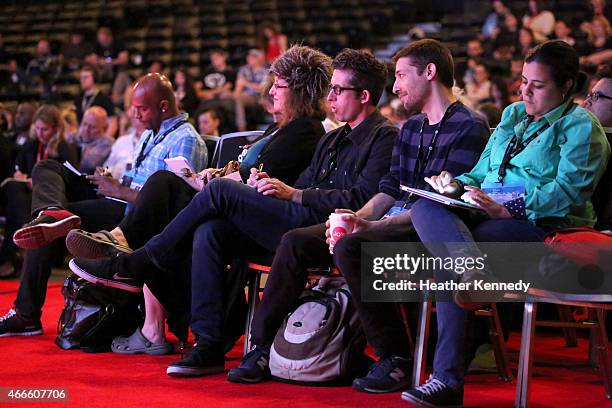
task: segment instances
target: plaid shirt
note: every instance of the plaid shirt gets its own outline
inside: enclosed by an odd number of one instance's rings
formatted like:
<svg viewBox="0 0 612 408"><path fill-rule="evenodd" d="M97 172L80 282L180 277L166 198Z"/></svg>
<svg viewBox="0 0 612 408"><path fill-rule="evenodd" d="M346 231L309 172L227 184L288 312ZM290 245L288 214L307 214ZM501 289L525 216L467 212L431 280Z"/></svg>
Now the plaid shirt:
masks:
<svg viewBox="0 0 612 408"><path fill-rule="evenodd" d="M154 134L152 130L148 130L142 136L134 152L132 170L125 173L124 177L133 177L132 185L137 188L141 187L149 176L158 171L168 169L164 159L180 156L184 156L196 172L202 171L207 162L207 150L204 142L196 130L187 120L188 114L180 114L162 122L158 133ZM137 160L144 147L144 158L137 167ZM179 122L185 122L169 133L167 132Z"/></svg>
<svg viewBox="0 0 612 408"><path fill-rule="evenodd" d="M421 175L416 181L414 172L419 154L418 150L420 129L425 117L422 113L411 117L404 125L394 145L389 173L380 180L379 191L387 194L400 201L405 201L408 194L403 192L399 188L400 184L422 189L433 190L422 178L437 175L444 169L454 175L459 175L470 170L477 162L484 148L490 133L489 129L484 120L464 105L457 103L440 128L436 143ZM426 122L423 128L422 157L426 154L438 125L430 125Z"/></svg>

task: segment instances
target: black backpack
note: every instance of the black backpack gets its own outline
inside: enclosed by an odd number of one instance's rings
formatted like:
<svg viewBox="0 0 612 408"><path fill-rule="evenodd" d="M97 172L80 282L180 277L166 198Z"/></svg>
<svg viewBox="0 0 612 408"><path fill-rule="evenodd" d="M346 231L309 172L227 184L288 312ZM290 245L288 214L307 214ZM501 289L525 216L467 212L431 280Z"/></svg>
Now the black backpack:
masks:
<svg viewBox="0 0 612 408"><path fill-rule="evenodd" d="M91 283L72 274L64 282L62 289L62 294L65 300L65 305L58 321L58 335L55 342L59 347L66 350L79 348L86 352L101 352L110 351L110 346L113 339L118 336L132 334L143 322L143 308L144 302L142 294L135 294L120 290Z"/></svg>

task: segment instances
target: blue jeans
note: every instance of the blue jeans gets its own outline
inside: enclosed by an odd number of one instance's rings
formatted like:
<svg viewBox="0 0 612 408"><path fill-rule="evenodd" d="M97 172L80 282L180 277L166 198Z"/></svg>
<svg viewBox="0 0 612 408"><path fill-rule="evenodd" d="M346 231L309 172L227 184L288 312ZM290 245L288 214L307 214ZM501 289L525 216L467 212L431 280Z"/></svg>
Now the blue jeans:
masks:
<svg viewBox="0 0 612 408"><path fill-rule="evenodd" d="M425 199L420 199L412 206L412 222L421 240L433 256L454 258L468 256L476 258L483 255L475 242L542 242L545 234L543 230L526 220L506 219L472 219L465 210L454 210L450 207ZM438 338L434 359L433 373L436 378L455 389L462 388L465 369L465 328L468 312L452 302L436 302L437 312ZM456 278L456 273L437 269L434 273L434 279L441 281ZM460 250L457 246L427 245L431 243L445 243L444 242L467 243Z"/></svg>
<svg viewBox="0 0 612 408"><path fill-rule="evenodd" d="M292 229L322 222L328 215L288 201L262 195L252 188L234 181L225 179L214 179L208 186L196 195L188 205L166 227L162 232L151 239L144 247L150 259L160 268L168 270L180 264L187 248L192 250L191 263L191 323L192 331L202 338L213 343L221 341L226 297L224 291L227 271L226 266L233 258L247 256L251 253L253 247L274 252L284 233Z"/></svg>

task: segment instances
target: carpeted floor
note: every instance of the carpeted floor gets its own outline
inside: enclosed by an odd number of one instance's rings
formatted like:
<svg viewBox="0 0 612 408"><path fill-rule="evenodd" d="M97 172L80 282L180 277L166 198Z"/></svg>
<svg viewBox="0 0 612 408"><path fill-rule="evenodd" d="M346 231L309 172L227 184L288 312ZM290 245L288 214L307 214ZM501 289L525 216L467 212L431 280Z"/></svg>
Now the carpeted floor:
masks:
<svg viewBox="0 0 612 408"><path fill-rule="evenodd" d="M162 356L123 356L110 353L98 354L87 354L80 351L62 351L53 342L56 331L56 322L63 305L59 283L50 283L43 316L44 336L0 338L0 387L65 388L69 394L69 403L53 403L53 407L67 406L102 407L163 407L188 406L217 408L230 407L268 408L273 407L370 407L410 406L399 399L401 394L371 395L356 392L349 388L313 387L294 386L272 382L256 385L240 385L229 383L222 374L193 379L175 379L164 374L167 364L178 359L180 355ZM537 339L533 384L532 403L534 407L612 407L612 401L606 399L598 372L586 365L587 340L581 339L578 350L565 348L561 337L548 335ZM476 407L513 407L515 383L503 383L493 374L468 374L465 392L465 405ZM0 281L0 315L4 314L12 304L17 286L17 281ZM227 369L236 366L241 356L241 343L228 354ZM515 367L518 352L518 333L513 333L509 343L512 363ZM13 404L0 402L0 406L22 407L47 404L17 403Z"/></svg>

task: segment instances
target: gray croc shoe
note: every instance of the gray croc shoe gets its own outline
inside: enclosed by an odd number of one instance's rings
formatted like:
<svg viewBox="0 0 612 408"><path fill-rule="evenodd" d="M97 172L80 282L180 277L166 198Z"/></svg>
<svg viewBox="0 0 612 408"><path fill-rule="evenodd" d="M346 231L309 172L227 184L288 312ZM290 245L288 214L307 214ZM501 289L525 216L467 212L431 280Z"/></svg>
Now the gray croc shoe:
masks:
<svg viewBox="0 0 612 408"><path fill-rule="evenodd" d="M111 345L111 350L116 353L123 354L137 354L160 355L170 354L173 350L173 345L170 343L155 344L148 340L142 333L140 328L137 328L135 332L129 337L121 336L114 339Z"/></svg>
<svg viewBox="0 0 612 408"><path fill-rule="evenodd" d="M128 254L134 251L132 249L119 243L110 232L103 230L96 233L92 233L79 229L73 229L68 234L66 238L66 245L70 253L75 257L89 259L108 258L123 253Z"/></svg>

